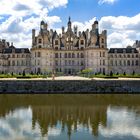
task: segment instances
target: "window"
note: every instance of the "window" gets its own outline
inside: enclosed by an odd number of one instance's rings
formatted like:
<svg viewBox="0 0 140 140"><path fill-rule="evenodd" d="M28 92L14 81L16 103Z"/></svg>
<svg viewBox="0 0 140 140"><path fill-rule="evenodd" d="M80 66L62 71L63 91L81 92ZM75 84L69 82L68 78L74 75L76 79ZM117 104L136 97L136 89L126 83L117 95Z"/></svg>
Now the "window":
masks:
<svg viewBox="0 0 140 140"><path fill-rule="evenodd" d="M15 61L12 61L12 66L15 66Z"/></svg>
<svg viewBox="0 0 140 140"><path fill-rule="evenodd" d="M72 54L72 58L75 58L75 54L73 52Z"/></svg>
<svg viewBox="0 0 140 140"><path fill-rule="evenodd" d="M72 65L74 65L74 60L72 60Z"/></svg>
<svg viewBox="0 0 140 140"><path fill-rule="evenodd" d="M67 58L67 53L65 53L65 58Z"/></svg>
<svg viewBox="0 0 140 140"><path fill-rule="evenodd" d="M57 67L58 65L58 61L56 59L55 64Z"/></svg>
<svg viewBox="0 0 140 140"><path fill-rule="evenodd" d="M121 67L122 64L122 61L120 59L119 63Z"/></svg>
<svg viewBox="0 0 140 140"><path fill-rule="evenodd" d="M135 63L136 65L137 67L138 65L138 61L137 59Z"/></svg>
<svg viewBox="0 0 140 140"><path fill-rule="evenodd" d="M115 64L117 67L117 61L116 59Z"/></svg>
<svg viewBox="0 0 140 140"><path fill-rule="evenodd" d="M58 45L58 40L55 40L55 45Z"/></svg>
<svg viewBox="0 0 140 140"><path fill-rule="evenodd" d="M101 51L100 53L100 58L101 56Z"/></svg>
<svg viewBox="0 0 140 140"><path fill-rule="evenodd" d="M24 58L24 54L22 54L22 58Z"/></svg>
<svg viewBox="0 0 140 140"><path fill-rule="evenodd" d="M65 60L65 65L67 65L67 60Z"/></svg>
<svg viewBox="0 0 140 140"><path fill-rule="evenodd" d="M134 66L134 61L132 59L132 66Z"/></svg>
<svg viewBox="0 0 140 140"><path fill-rule="evenodd" d="M69 52L68 57L71 58L71 53L70 54Z"/></svg>
<svg viewBox="0 0 140 140"><path fill-rule="evenodd" d="M71 65L71 60L69 60L69 65Z"/></svg>
<svg viewBox="0 0 140 140"><path fill-rule="evenodd" d="M81 62L81 66L85 65L84 64L82 60Z"/></svg>
<svg viewBox="0 0 140 140"><path fill-rule="evenodd" d="M128 58L130 58L130 55L128 53Z"/></svg>
<svg viewBox="0 0 140 140"><path fill-rule="evenodd" d="M127 60L127 65L130 66L130 60Z"/></svg>
<svg viewBox="0 0 140 140"><path fill-rule="evenodd" d="M103 60L103 65L105 65L105 60Z"/></svg>
<svg viewBox="0 0 140 140"><path fill-rule="evenodd" d="M81 54L81 58L84 58L84 54L82 52Z"/></svg>
<svg viewBox="0 0 140 140"><path fill-rule="evenodd" d="M79 53L77 53L77 58L79 58Z"/></svg>
<svg viewBox="0 0 140 140"><path fill-rule="evenodd" d="M42 39L38 39L38 43L42 43Z"/></svg>
<svg viewBox="0 0 140 140"><path fill-rule="evenodd" d="M103 52L103 57L105 57L105 52Z"/></svg>
<svg viewBox="0 0 140 140"><path fill-rule="evenodd" d="M58 53L55 53L55 58L58 58Z"/></svg>
<svg viewBox="0 0 140 140"><path fill-rule="evenodd" d="M84 45L84 40L81 40L80 43L82 45Z"/></svg>
<svg viewBox="0 0 140 140"><path fill-rule="evenodd" d="M113 60L110 60L110 63L112 67L113 65Z"/></svg>
<svg viewBox="0 0 140 140"><path fill-rule="evenodd" d="M101 42L104 43L104 40L103 37Z"/></svg>
<svg viewBox="0 0 140 140"><path fill-rule="evenodd" d="M38 57L41 57L41 53L39 51L38 53Z"/></svg>
<svg viewBox="0 0 140 140"><path fill-rule="evenodd" d="M124 66L126 66L126 61L124 59Z"/></svg>
<svg viewBox="0 0 140 140"><path fill-rule="evenodd" d="M10 66L10 61L8 61L8 66Z"/></svg>

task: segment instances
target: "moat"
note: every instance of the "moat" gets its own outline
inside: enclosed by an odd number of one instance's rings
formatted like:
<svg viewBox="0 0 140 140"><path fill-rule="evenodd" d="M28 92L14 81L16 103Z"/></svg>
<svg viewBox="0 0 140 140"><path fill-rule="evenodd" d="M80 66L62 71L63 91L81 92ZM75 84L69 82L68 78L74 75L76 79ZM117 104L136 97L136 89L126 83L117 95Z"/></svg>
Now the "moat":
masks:
<svg viewBox="0 0 140 140"><path fill-rule="evenodd" d="M0 94L0 140L49 140L123 140L136 140L140 139L140 96L136 94L130 95L126 94L125 96L124 94L118 95L119 94L111 95L107 94L105 95L101 94L87 95L73 95L75 94L69 95L60 94L50 95L35 95L19 94L21 95L14 94L8 95Z"/></svg>

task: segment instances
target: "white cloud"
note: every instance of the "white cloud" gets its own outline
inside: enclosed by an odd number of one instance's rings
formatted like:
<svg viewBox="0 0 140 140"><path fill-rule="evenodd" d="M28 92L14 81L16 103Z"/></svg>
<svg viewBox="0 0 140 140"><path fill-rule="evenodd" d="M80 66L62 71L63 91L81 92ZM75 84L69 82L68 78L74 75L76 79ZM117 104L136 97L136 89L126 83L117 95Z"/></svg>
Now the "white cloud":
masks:
<svg viewBox="0 0 140 140"><path fill-rule="evenodd" d="M133 44L135 40L140 39L140 14L135 15L137 16L132 17L122 16L114 17L112 16L102 17L100 21L100 28L102 29L106 29L108 32L108 47L126 47L127 45L131 45Z"/></svg>
<svg viewBox="0 0 140 140"><path fill-rule="evenodd" d="M100 134L107 138L112 138L112 139L116 137L133 137L139 139L140 139L140 127L139 123L140 125L140 120L135 113L136 112L131 112L133 111L126 109L128 108L120 108L110 107L109 109L108 107L107 114L108 118L107 116L108 123L107 127L105 127L99 126L99 130Z"/></svg>
<svg viewBox="0 0 140 140"><path fill-rule="evenodd" d="M3 0L1 0L0 11L0 20L3 20L3 22L0 25L1 26L0 31L0 38L5 38L7 41L12 42L17 46L15 47L31 47L31 31L33 28L38 29L40 24L41 19L42 20L44 20L49 23L48 24L50 28L54 28L54 23L61 22L61 21L60 17L56 16L48 16L48 12L53 9L59 7L65 7L68 2L67 0L35 0L31 2L32 1L26 0L12 0L7 3L7 1ZM8 15L8 18L4 20L2 19L4 19L5 15Z"/></svg>
<svg viewBox="0 0 140 140"><path fill-rule="evenodd" d="M112 4L116 2L117 1L119 0L99 0L98 3L100 5L105 3L110 4Z"/></svg>

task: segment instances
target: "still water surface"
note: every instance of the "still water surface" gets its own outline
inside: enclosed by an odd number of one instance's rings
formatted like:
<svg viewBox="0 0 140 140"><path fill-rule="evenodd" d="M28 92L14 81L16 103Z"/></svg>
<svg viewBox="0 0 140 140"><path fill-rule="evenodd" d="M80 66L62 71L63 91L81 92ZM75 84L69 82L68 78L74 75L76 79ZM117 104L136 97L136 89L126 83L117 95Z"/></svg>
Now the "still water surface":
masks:
<svg viewBox="0 0 140 140"><path fill-rule="evenodd" d="M140 95L0 95L0 140L140 140Z"/></svg>

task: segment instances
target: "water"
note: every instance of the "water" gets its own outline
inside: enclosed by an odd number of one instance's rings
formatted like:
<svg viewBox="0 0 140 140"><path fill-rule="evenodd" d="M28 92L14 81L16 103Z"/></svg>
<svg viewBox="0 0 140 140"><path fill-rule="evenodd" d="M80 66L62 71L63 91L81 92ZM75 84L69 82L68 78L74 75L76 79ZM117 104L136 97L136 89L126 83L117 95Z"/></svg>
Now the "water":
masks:
<svg viewBox="0 0 140 140"><path fill-rule="evenodd" d="M0 140L136 140L140 139L140 95L0 95Z"/></svg>

